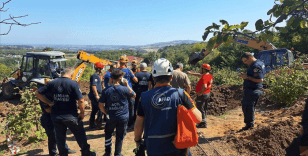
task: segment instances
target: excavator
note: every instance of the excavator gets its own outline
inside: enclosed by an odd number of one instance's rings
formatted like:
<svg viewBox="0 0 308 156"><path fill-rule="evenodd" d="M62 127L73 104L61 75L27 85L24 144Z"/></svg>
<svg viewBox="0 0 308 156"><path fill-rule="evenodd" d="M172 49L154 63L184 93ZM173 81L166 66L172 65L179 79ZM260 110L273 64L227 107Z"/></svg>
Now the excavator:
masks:
<svg viewBox="0 0 308 156"><path fill-rule="evenodd" d="M284 64L291 65L294 60L293 53L289 50L284 48L280 49L278 49L273 45L270 43L262 41L258 42L258 39L252 36L250 36L246 34L240 33L238 33L233 36L233 38L232 42L247 46L256 49L260 51L258 54L257 59L259 59L264 62L266 68L266 72L268 72L274 69L278 66L280 66ZM194 65L199 61L203 59L209 54L210 54L210 51L206 49L201 49L203 50L199 53L200 52L195 52L190 54L188 64L190 64ZM218 44L215 44L213 48L214 49L221 45L222 43ZM242 35L248 37L246 38L242 38L237 36Z"/></svg>
<svg viewBox="0 0 308 156"><path fill-rule="evenodd" d="M2 97L5 99L9 99L13 97L15 93L27 86L30 86L30 83L33 82L37 83L38 87L42 86L46 84L54 79L59 76L59 74L64 67L66 67L66 61L69 60L65 58L65 53L58 51L50 51L46 52L27 52L23 57L21 67L9 75L14 77L10 79L5 79L0 86L0 93L2 90ZM93 55L83 51L78 51L77 57L77 61L74 66L75 71L72 80L73 80L78 82L84 71L88 63L93 63L100 62L104 65L112 65L112 62L106 59L101 59ZM49 65L53 63L57 64L58 69L56 71L52 71Z"/></svg>

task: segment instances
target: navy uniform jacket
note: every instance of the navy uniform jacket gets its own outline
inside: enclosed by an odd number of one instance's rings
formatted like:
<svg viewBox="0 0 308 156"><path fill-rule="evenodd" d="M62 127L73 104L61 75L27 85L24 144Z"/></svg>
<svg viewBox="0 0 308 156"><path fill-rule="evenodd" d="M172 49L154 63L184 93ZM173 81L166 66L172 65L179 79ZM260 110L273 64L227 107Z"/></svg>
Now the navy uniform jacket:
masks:
<svg viewBox="0 0 308 156"><path fill-rule="evenodd" d="M51 118L67 119L73 117L78 117L77 107L77 103L76 100L79 100L83 98L81 91L77 82L70 79L61 77L54 80L48 83L44 86L39 89L38 90L39 93L43 95L47 95L47 94L51 95L54 105L51 110Z"/></svg>
<svg viewBox="0 0 308 156"><path fill-rule="evenodd" d="M258 79L264 79L265 73L266 73L265 68L265 66L263 62L258 59L248 68L247 72L247 76L248 76ZM250 90L261 89L263 87L262 83L256 83L249 80L244 80L244 89L252 89Z"/></svg>
<svg viewBox="0 0 308 156"><path fill-rule="evenodd" d="M176 89L169 86L164 86L160 87L156 87L149 91L143 92L141 95L141 102L138 108L138 116L145 118L144 125L144 135L145 143L148 155L162 155L172 153L177 151L173 143L176 133L177 129L177 107L180 103L188 109L194 109L195 106L189 95L182 89Z"/></svg>

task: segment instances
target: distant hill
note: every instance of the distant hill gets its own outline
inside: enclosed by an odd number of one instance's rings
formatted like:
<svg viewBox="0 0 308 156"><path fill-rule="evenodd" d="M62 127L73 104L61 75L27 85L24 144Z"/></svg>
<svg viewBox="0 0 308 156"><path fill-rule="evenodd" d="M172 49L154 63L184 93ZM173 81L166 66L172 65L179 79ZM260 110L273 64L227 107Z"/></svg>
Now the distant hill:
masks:
<svg viewBox="0 0 308 156"><path fill-rule="evenodd" d="M160 46L160 47L164 46L175 45L185 44L189 44L198 43L202 41L188 40L174 40L176 41L162 42L157 43L146 45L149 46Z"/></svg>
<svg viewBox="0 0 308 156"><path fill-rule="evenodd" d="M46 47L50 47L56 50L68 50L73 52L77 51L82 50L90 52L112 50L129 50L138 51L144 53L146 53L150 51L156 51L161 48L163 48L167 46L177 45L186 44L191 44L200 42L202 41L188 40L177 40L173 41L165 42L153 43L155 44L141 45L134 46L126 45L66 45L46 44L29 44L25 45L13 44L15 45L9 44L3 44L3 42L1 47L0 45L0 48L13 48L11 49L17 48L34 49L32 50L39 49L43 49Z"/></svg>

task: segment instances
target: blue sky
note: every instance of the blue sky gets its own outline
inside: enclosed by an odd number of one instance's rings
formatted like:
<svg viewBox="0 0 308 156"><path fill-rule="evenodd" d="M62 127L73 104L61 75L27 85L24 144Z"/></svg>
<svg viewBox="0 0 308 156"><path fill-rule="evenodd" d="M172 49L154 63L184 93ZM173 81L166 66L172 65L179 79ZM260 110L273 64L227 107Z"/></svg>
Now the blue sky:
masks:
<svg viewBox="0 0 308 156"><path fill-rule="evenodd" d="M83 0L54 0L50 1L40 0L13 0L5 6L10 9L6 13L1 13L1 21L10 15L17 16L28 14L30 16L17 20L22 23L41 22L41 24L33 25L27 27L13 26L11 32L5 36L1 36L0 43L11 44L62 44L85 45L141 45L178 40L193 40L202 41L202 35L206 27L212 24L212 22L219 23L219 19L225 19L231 24L238 24L243 21L249 21L248 29L255 30L254 24L256 20L261 19L266 20L270 17L265 14L274 4L274 0L154 0L113 0L91 0L87 1ZM5 25L1 25L1 33L6 32L9 28Z"/></svg>

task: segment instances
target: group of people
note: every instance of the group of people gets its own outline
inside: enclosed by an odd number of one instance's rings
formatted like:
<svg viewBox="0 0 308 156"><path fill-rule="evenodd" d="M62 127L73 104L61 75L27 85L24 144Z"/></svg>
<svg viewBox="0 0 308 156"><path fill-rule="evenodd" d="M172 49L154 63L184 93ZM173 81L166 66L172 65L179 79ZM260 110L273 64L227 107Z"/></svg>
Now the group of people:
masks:
<svg viewBox="0 0 308 156"><path fill-rule="evenodd" d="M139 71L137 62L132 62L132 69L127 68L128 59L125 55L119 58L120 65L117 69L114 65L111 65L108 71L101 77L104 66L99 62L95 64L96 72L90 77L90 89L89 96L92 105L92 109L89 125L90 129L105 129L105 156L111 156L112 136L116 128L115 156L120 156L122 147L123 140L126 134L127 130L134 130L135 140L137 148L142 143L143 143L149 156L178 156L191 155L189 148L185 149L176 149L173 143L177 130L177 107L181 104L187 109L196 120L198 128L207 128L206 118L207 104L210 98L212 85L214 80L210 72L212 67L208 64L201 65L199 73L193 72L183 73L183 63L177 63L174 69L171 63L165 58L160 58L154 62L151 73L147 73L147 64L141 62ZM96 155L96 153L90 150L83 125L84 111L85 106L83 97L77 82L71 80L74 70L73 68L67 67L62 72L60 77L48 83L43 87L38 89L36 96L41 102L41 106L43 111L42 124L45 129L48 136L48 140L49 152L51 156L57 155L56 150L56 144L59 151L59 155L64 156L76 152L69 149L65 142L67 127L71 130L80 146L82 155L87 156ZM238 76L244 79L244 93L242 103L242 107L244 115L244 121L247 125L241 130L247 130L253 127L255 106L262 93L261 89L263 80L265 73L265 68L262 61L255 59L251 53L247 52L240 57L243 63L249 65L247 73L239 73ZM190 81L187 74L194 76L201 77L195 89L197 96L195 103L189 95L192 89ZM79 107L80 112L78 115L77 107ZM104 120L106 123L104 128L103 124Z"/></svg>

